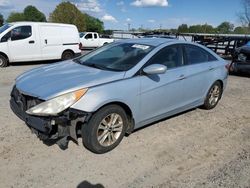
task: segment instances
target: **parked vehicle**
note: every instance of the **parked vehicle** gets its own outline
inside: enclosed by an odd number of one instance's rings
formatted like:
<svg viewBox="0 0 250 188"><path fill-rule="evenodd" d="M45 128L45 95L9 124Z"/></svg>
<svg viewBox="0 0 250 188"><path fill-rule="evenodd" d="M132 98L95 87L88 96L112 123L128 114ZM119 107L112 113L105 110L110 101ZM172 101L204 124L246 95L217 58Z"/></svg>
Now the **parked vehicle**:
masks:
<svg viewBox="0 0 250 188"><path fill-rule="evenodd" d="M235 73L243 73L250 74L250 42L246 43L248 44L243 45L243 46L236 49L234 54L233 56L232 63L230 65L230 72Z"/></svg>
<svg viewBox="0 0 250 188"><path fill-rule="evenodd" d="M16 62L21 62L47 60L51 60L64 59L62 60L70 59L77 55L80 55L81 51L79 48L80 40L78 35L78 31L76 26L67 24L43 23L33 22L16 22L6 24L0 28L0 67L6 67L9 63Z"/></svg>
<svg viewBox="0 0 250 188"><path fill-rule="evenodd" d="M95 32L83 32L79 33L81 44L82 42L82 48L88 49L100 47L109 43L114 42L114 39L106 38L100 38L99 34Z"/></svg>
<svg viewBox="0 0 250 188"><path fill-rule="evenodd" d="M110 151L118 145L126 133L130 134L133 130L148 124L201 105L206 109L211 109L215 107L220 99L226 86L228 74L227 63L212 51L200 45L182 41L170 39L130 39L115 42L97 49L84 56L74 59L34 69L23 74L17 78L11 94L10 107L42 140L57 139L60 146L67 146L69 137L77 142L77 134L81 134L85 147L96 153L104 153Z"/></svg>

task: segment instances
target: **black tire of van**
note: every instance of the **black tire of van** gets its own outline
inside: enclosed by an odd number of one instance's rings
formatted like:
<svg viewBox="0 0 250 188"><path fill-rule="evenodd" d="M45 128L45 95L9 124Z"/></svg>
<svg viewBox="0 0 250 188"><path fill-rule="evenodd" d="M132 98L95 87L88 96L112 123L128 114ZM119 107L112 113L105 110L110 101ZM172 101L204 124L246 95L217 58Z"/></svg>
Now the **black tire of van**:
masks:
<svg viewBox="0 0 250 188"><path fill-rule="evenodd" d="M68 51L64 51L62 55L62 58L60 59L64 60L68 60L74 58L74 53L72 51L66 50Z"/></svg>
<svg viewBox="0 0 250 188"><path fill-rule="evenodd" d="M2 55L0 55L0 67L7 67L8 65L8 59Z"/></svg>

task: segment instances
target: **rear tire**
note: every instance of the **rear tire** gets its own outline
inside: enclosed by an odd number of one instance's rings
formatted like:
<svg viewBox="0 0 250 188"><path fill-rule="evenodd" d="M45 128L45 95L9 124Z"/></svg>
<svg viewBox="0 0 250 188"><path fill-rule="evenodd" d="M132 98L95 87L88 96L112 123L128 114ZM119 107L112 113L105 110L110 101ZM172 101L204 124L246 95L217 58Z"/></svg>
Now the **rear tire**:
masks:
<svg viewBox="0 0 250 188"><path fill-rule="evenodd" d="M62 55L62 58L60 59L64 60L68 60L74 58L74 53L70 51L64 51Z"/></svg>
<svg viewBox="0 0 250 188"><path fill-rule="evenodd" d="M2 55L0 55L0 67L7 67L8 66L8 62L7 58Z"/></svg>
<svg viewBox="0 0 250 188"><path fill-rule="evenodd" d="M222 94L222 86L220 82L218 81L216 81L211 87L208 92L204 103L203 108L207 110L213 109L218 103L221 98Z"/></svg>
<svg viewBox="0 0 250 188"><path fill-rule="evenodd" d="M83 145L88 149L93 152L98 154L102 154L112 150L113 149L119 144L124 136L127 129L128 121L127 116L124 110L120 106L116 105L109 105L102 108L95 113L93 115L87 124L82 125L82 133Z"/></svg>

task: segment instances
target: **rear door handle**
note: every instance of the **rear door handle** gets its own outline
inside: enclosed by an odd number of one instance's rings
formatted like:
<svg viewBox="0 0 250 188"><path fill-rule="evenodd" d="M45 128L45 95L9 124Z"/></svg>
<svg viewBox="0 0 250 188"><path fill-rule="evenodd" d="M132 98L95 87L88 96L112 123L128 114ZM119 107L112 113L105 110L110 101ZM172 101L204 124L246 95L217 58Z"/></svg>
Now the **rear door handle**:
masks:
<svg viewBox="0 0 250 188"><path fill-rule="evenodd" d="M210 67L209 70L210 71L216 69L214 67Z"/></svg>
<svg viewBox="0 0 250 188"><path fill-rule="evenodd" d="M184 80L186 78L185 75L183 75L183 74L179 76L179 80Z"/></svg>
<svg viewBox="0 0 250 188"><path fill-rule="evenodd" d="M29 41L29 44L34 44L35 42L36 41L33 40Z"/></svg>
<svg viewBox="0 0 250 188"><path fill-rule="evenodd" d="M45 39L45 44L47 44L47 39Z"/></svg>

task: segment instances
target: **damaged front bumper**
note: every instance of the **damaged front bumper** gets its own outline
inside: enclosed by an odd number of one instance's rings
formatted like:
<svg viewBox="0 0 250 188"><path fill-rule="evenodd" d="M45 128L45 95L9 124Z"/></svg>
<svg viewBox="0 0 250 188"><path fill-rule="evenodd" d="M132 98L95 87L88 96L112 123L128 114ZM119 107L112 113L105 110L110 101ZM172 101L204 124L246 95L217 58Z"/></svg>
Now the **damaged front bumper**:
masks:
<svg viewBox="0 0 250 188"><path fill-rule="evenodd" d="M13 112L21 119L25 122L32 131L34 133L45 143L50 142L54 142L58 144L61 149L66 149L68 145L68 141L71 139L77 143L77 139L78 131L83 124L88 120L91 115L90 113L84 112L74 109L69 108L57 116L44 117L38 116L33 116L26 113L27 107L28 109L28 104L32 101L37 100L29 96L22 95L14 86L12 93L11 92L10 106Z"/></svg>

